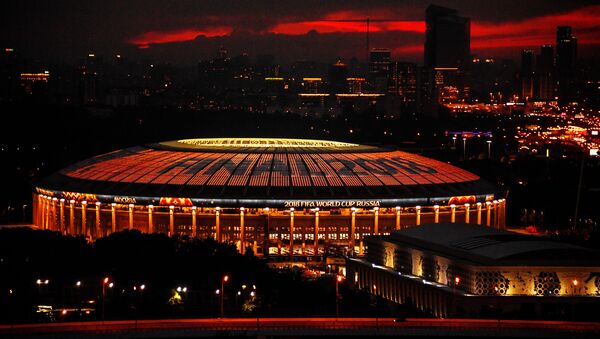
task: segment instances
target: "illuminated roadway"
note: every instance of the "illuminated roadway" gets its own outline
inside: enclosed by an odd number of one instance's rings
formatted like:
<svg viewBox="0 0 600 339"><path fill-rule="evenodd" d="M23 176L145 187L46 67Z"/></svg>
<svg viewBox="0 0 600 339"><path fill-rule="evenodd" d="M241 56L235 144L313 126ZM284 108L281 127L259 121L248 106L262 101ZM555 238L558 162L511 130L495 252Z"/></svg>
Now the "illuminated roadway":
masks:
<svg viewBox="0 0 600 339"><path fill-rule="evenodd" d="M149 338L161 338L235 335L240 336L280 336L340 335L369 336L379 335L431 336L474 336L479 337L486 336L519 338L524 337L568 337L572 338L583 337L596 338L600 337L600 323L557 321L490 320L458 319L414 319L410 318L403 322L394 322L393 318L227 318L223 319L188 319L107 321L52 323L48 324L32 324L0 325L0 337L37 338L119 337L124 338L136 337Z"/></svg>

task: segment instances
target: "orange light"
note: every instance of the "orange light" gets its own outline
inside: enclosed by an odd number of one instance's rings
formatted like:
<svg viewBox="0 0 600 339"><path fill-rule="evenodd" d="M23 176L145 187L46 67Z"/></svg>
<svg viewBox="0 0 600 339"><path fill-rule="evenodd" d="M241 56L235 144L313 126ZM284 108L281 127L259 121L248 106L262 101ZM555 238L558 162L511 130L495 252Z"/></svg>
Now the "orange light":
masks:
<svg viewBox="0 0 600 339"><path fill-rule="evenodd" d="M578 285L578 279L577 281L576 279L572 281L573 285L576 286Z"/></svg>
<svg viewBox="0 0 600 339"><path fill-rule="evenodd" d="M337 281L338 283L342 281L343 277L340 275L337 276Z"/></svg>
<svg viewBox="0 0 600 339"><path fill-rule="evenodd" d="M105 277L103 282L105 283L103 284L107 284L109 282L109 278L107 277Z"/></svg>
<svg viewBox="0 0 600 339"><path fill-rule="evenodd" d="M223 278L223 281L226 282L229 280L228 274L227 276L226 274Z"/></svg>
<svg viewBox="0 0 600 339"><path fill-rule="evenodd" d="M461 280L460 277L456 276L454 280L455 284L455 285L459 285Z"/></svg>
<svg viewBox="0 0 600 339"><path fill-rule="evenodd" d="M61 314L62 312L62 315L66 315L67 314L67 310L62 310Z"/></svg>

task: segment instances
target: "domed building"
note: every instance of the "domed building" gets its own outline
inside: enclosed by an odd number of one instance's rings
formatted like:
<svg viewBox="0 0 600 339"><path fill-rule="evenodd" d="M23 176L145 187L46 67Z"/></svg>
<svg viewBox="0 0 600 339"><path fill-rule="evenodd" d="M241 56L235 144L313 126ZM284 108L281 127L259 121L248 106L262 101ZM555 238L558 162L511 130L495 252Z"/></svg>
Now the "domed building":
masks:
<svg viewBox="0 0 600 339"><path fill-rule="evenodd" d="M446 163L402 151L342 142L298 139L214 138L170 141L123 149L81 161L42 180L34 187L34 224L41 228L95 239L123 229L137 229L143 232L158 232L196 237L212 237L219 241L235 243L240 250L250 247L259 255L316 256L332 249L362 256L364 249L363 236L385 234L405 227L427 223L462 222L497 228L504 228L505 200L498 198L496 188L476 175Z"/></svg>

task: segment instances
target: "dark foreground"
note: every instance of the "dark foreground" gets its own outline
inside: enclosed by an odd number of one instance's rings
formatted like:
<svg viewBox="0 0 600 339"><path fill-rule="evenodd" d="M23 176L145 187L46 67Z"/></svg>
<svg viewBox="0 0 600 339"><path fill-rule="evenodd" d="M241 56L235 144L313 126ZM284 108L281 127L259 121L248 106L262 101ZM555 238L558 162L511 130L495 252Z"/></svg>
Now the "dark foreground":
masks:
<svg viewBox="0 0 600 339"><path fill-rule="evenodd" d="M220 336L268 337L285 338L308 336L348 336L361 337L384 336L440 337L444 338L459 337L534 338L598 338L600 334L600 323L556 321L488 320L466 319L421 319L411 318L398 323L391 318L235 318L221 319L202 319L142 320L79 322L67 323L0 325L0 337L31 338L104 338L112 337L129 338L180 338Z"/></svg>

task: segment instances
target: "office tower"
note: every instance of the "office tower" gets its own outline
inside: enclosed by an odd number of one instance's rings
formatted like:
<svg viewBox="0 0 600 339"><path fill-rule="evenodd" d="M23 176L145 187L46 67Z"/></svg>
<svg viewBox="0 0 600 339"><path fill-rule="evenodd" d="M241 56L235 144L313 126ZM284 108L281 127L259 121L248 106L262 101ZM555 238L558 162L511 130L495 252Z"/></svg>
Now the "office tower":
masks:
<svg viewBox="0 0 600 339"><path fill-rule="evenodd" d="M375 48L370 51L369 70L370 80L374 89L379 92L385 92L387 89L387 85L389 72L389 68L391 59L391 52L389 49L381 48Z"/></svg>
<svg viewBox="0 0 600 339"><path fill-rule="evenodd" d="M470 19L458 16L458 12L455 10L430 4L426 11L426 34L424 60L424 66L428 68L453 67L459 67L469 60L470 48Z"/></svg>
<svg viewBox="0 0 600 339"><path fill-rule="evenodd" d="M572 34L571 26L558 26L556 36L556 72L558 97L559 103L564 104L570 102L573 98L575 79L575 66L577 55L577 39Z"/></svg>
<svg viewBox="0 0 600 339"><path fill-rule="evenodd" d="M397 95L399 99L399 109L402 115L411 115L415 113L417 101L417 77L418 69L416 63L402 62L391 62L389 69L388 93Z"/></svg>
<svg viewBox="0 0 600 339"><path fill-rule="evenodd" d="M542 45L540 51L540 55L538 55L536 66L537 80L537 89L536 87L537 98L541 100L554 100L554 88L555 86L553 78L554 62L554 50L552 45Z"/></svg>
<svg viewBox="0 0 600 339"><path fill-rule="evenodd" d="M534 97L534 67L533 69L534 61L534 50L522 50L521 55L521 64L520 79L521 95L523 99L532 98Z"/></svg>

